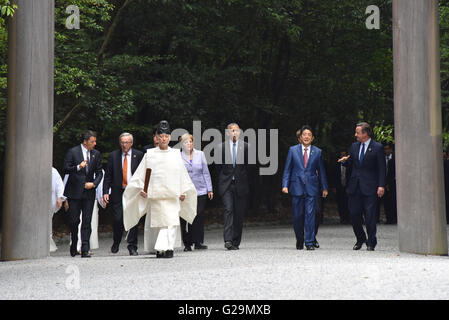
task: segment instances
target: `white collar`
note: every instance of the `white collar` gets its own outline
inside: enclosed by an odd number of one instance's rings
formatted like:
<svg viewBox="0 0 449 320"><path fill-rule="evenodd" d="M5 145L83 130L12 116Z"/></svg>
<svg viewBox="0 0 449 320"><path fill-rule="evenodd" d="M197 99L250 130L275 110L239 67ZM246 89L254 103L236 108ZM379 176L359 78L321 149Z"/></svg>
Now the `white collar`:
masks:
<svg viewBox="0 0 449 320"><path fill-rule="evenodd" d="M83 146L85 145L81 144L81 147L84 155L85 154L89 151Z"/></svg>
<svg viewBox="0 0 449 320"><path fill-rule="evenodd" d="M230 146L232 147L234 143L232 139L228 140L230 141ZM239 139L237 139L235 143L236 145L237 148L238 146Z"/></svg>
<svg viewBox="0 0 449 320"><path fill-rule="evenodd" d="M367 147L368 147L370 143L371 139L370 137L368 140L364 142L366 148Z"/></svg>
<svg viewBox="0 0 449 320"><path fill-rule="evenodd" d="M306 148L308 148L308 151L310 151L312 147L312 145L310 145ZM304 151L306 147L302 144L301 144L303 152Z"/></svg>

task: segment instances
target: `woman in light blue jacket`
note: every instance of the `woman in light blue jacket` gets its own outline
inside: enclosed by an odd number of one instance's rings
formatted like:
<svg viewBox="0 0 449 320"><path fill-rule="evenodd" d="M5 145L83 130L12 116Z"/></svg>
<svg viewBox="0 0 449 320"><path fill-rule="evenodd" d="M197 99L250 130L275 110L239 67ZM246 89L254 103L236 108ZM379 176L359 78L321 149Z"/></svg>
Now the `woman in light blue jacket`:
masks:
<svg viewBox="0 0 449 320"><path fill-rule="evenodd" d="M181 219L181 226L182 236L185 248L184 251L192 251L191 245L194 244L195 250L207 249L207 246L203 244L204 240L204 212L207 200L207 199L212 200L213 195L211 179L204 153L193 148L193 136L189 134L184 134L181 138L182 145L181 154L185 165L191 179L196 188L198 197L197 206L197 214L192 224L188 224L185 220Z"/></svg>

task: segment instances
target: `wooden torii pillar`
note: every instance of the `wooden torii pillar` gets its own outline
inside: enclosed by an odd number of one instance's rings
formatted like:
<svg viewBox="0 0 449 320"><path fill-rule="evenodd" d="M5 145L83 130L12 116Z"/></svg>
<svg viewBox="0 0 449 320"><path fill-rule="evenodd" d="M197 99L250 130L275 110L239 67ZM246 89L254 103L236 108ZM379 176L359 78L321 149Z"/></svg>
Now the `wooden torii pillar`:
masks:
<svg viewBox="0 0 449 320"><path fill-rule="evenodd" d="M14 15L8 22L8 95L4 190L1 260L11 260L40 258L49 256L49 216L51 209L51 177L53 136L54 52L54 0L17 0L12 3L19 5Z"/></svg>
<svg viewBox="0 0 449 320"><path fill-rule="evenodd" d="M395 141L399 250L405 252L438 255L448 255L446 227L444 186L443 175L441 98L440 85L440 68L438 8L438 0L393 0L394 95Z"/></svg>

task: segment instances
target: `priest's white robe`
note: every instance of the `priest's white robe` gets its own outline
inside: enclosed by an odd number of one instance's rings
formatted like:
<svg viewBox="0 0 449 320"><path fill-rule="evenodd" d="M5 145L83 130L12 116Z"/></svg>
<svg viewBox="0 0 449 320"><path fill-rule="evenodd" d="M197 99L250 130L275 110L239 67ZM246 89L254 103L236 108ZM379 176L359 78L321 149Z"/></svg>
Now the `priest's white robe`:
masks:
<svg viewBox="0 0 449 320"><path fill-rule="evenodd" d="M59 198L66 199L63 195L64 191L64 185L61 177L56 169L52 167L52 211L50 214L50 252L53 252L57 250L57 247L52 237L52 220L54 213L58 211L59 209L56 203Z"/></svg>
<svg viewBox="0 0 449 320"><path fill-rule="evenodd" d="M164 239L158 238L160 231L169 227L169 231L176 227L176 238L175 247L181 247L180 224L179 216L191 223L192 223L196 215L197 199L197 193L185 167L179 150L170 148L163 150L156 148L148 149L141 162L128 184L124 192L123 197L124 226L127 231L139 223L141 217L147 214L145 223L144 236L144 250L150 252L154 250L157 243L162 243ZM147 167L152 170L148 191L148 198L143 198L140 194L144 186L145 176ZM181 195L185 195L185 200L180 202L179 198Z"/></svg>

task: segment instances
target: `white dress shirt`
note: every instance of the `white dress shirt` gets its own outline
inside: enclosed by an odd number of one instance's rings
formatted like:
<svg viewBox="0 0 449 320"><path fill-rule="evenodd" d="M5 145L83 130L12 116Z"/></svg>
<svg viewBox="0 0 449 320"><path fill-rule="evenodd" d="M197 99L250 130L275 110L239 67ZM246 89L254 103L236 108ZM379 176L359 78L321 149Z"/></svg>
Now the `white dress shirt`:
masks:
<svg viewBox="0 0 449 320"><path fill-rule="evenodd" d="M391 158L392 160L392 154L388 155L385 156L386 166L386 176L388 173L388 162Z"/></svg>
<svg viewBox="0 0 449 320"><path fill-rule="evenodd" d="M364 155L366 154L368 146L369 146L371 139L370 137L366 142L362 143L361 143L359 151L359 160L360 158L361 153L363 145L364 143L365 145L364 151Z"/></svg>
<svg viewBox="0 0 449 320"><path fill-rule="evenodd" d="M311 145L310 145L307 147L307 159L310 159L310 155ZM302 149L302 154L304 159L305 148L306 148L304 145L301 145Z"/></svg>
<svg viewBox="0 0 449 320"><path fill-rule="evenodd" d="M87 153L88 151L83 145L82 143L81 146L83 156L83 160L86 161L87 159ZM77 165L77 171L80 171L81 169L79 165ZM87 167L86 168L87 170Z"/></svg>
<svg viewBox="0 0 449 320"><path fill-rule="evenodd" d="M235 157L236 164L238 163L237 160L238 147L238 143L239 139L236 140L235 145L236 145L235 152L236 154L235 155L233 154L234 150L233 145L234 143L232 139L230 141L231 158L232 160L234 155ZM235 180L235 178L233 175L232 180ZM232 162L231 164L233 164Z"/></svg>
<svg viewBox="0 0 449 320"><path fill-rule="evenodd" d="M56 169L52 167L52 213L57 212L59 209L56 204L58 198L61 198L64 202L65 198L63 194L64 190L64 185L61 177Z"/></svg>
<svg viewBox="0 0 449 320"><path fill-rule="evenodd" d="M233 155L233 145L234 143L232 139L230 141L231 159ZM238 151L238 145L239 139L237 139L235 143L236 145L236 154ZM237 160L237 155L236 158Z"/></svg>

